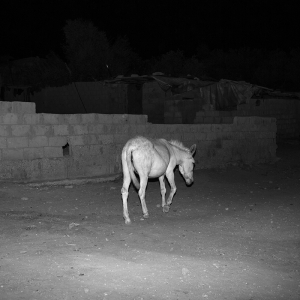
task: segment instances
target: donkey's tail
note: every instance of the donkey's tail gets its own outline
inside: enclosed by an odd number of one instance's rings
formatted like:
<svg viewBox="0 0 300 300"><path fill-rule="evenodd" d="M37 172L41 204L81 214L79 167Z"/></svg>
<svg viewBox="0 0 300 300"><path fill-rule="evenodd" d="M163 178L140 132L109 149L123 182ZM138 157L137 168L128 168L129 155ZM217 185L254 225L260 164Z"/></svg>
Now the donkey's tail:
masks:
<svg viewBox="0 0 300 300"><path fill-rule="evenodd" d="M140 185L136 176L134 172L134 167L132 161L132 153L133 149L129 147L126 152L126 158L127 164L129 171L131 179L133 182L136 188L139 189L140 187Z"/></svg>

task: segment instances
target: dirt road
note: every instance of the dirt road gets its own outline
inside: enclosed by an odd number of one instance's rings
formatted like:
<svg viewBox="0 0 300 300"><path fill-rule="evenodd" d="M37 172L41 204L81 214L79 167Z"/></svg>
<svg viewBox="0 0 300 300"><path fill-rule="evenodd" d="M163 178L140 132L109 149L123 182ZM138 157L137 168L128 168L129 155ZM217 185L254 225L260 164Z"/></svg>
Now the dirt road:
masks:
<svg viewBox="0 0 300 300"><path fill-rule="evenodd" d="M225 169L213 170L197 170L194 175L195 183L188 188L176 170L176 182L178 189L169 213L164 215L160 206L160 193L158 180L149 183L146 195L150 218L144 221L136 190L130 188L129 209L132 225L126 226L122 217L121 180L105 183L34 186L23 184L0 182L0 299L38 299L145 299L210 299L217 300L300 299L300 144L279 145L277 156L281 158L276 164L253 166L231 166Z"/></svg>

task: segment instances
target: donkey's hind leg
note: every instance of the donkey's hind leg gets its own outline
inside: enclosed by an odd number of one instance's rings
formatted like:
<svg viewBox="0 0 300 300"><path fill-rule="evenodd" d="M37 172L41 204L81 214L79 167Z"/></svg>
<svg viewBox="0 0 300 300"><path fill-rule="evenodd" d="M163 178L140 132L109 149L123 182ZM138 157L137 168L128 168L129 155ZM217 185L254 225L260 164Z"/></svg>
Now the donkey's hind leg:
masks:
<svg viewBox="0 0 300 300"><path fill-rule="evenodd" d="M125 224L129 225L130 223L131 225L131 221L129 217L127 199L128 201L129 188L131 181L130 175L128 170L127 166L123 167L123 185L121 191L123 203L123 216L125 220Z"/></svg>
<svg viewBox="0 0 300 300"><path fill-rule="evenodd" d="M147 176L142 176L140 173L140 188L138 193L139 195L142 207L143 215L144 218L148 218L149 216L148 211L145 200L145 195L147 184L148 179Z"/></svg>

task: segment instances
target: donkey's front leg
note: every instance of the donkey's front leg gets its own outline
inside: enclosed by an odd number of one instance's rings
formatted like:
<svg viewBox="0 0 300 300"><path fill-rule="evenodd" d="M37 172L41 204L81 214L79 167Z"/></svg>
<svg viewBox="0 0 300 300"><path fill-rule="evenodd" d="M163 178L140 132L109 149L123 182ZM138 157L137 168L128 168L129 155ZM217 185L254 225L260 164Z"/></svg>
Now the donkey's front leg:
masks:
<svg viewBox="0 0 300 300"><path fill-rule="evenodd" d="M159 177L160 187L162 199L162 204L163 212L168 212L169 210L167 206L166 205L165 199L166 189L164 179L164 175L160 176L162 177Z"/></svg>
<svg viewBox="0 0 300 300"><path fill-rule="evenodd" d="M173 171L167 174L166 175L170 185L170 192L169 196L167 200L167 202L164 208L164 212L168 212L169 211L169 207L172 203L172 200L177 189L175 183L174 179L174 175Z"/></svg>

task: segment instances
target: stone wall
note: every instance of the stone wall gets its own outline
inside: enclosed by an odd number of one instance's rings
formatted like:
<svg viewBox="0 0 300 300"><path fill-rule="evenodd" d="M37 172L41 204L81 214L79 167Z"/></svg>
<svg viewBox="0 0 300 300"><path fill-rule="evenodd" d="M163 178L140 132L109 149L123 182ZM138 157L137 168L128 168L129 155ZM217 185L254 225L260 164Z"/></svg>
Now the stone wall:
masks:
<svg viewBox="0 0 300 300"><path fill-rule="evenodd" d="M35 114L35 103L13 102L0 102L0 180L8 180L31 181L67 179L105 176L121 172L121 161L120 157L122 148L128 139L137 135L142 135L155 138L176 139L181 141L187 146L197 143L196 162L196 168L204 168L221 167L227 164L240 162L250 164L261 162L270 162L276 158L276 123L274 118L246 117L235 117L232 124L151 124L147 122L147 116L141 115L72 114Z"/></svg>

